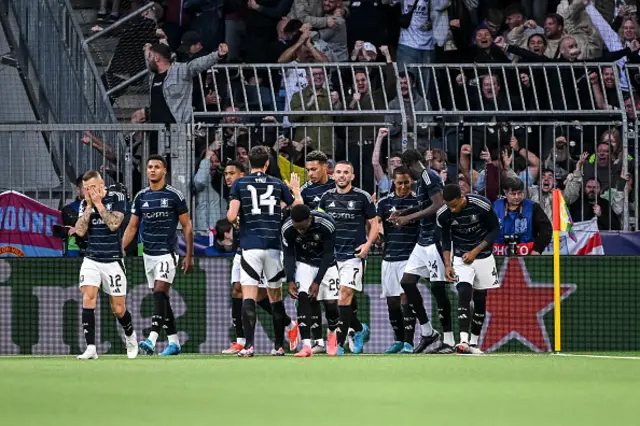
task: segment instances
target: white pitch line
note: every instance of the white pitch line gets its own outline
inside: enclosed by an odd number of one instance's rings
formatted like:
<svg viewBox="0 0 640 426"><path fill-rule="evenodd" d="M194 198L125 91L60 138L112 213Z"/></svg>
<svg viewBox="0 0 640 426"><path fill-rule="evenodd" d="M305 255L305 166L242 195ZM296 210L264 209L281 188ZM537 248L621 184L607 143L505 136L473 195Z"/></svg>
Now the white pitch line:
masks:
<svg viewBox="0 0 640 426"><path fill-rule="evenodd" d="M640 356L618 356L598 355L578 354L561 353L557 354L551 354L555 356L566 357L580 357L585 358L606 359L619 359L636 360L640 360Z"/></svg>

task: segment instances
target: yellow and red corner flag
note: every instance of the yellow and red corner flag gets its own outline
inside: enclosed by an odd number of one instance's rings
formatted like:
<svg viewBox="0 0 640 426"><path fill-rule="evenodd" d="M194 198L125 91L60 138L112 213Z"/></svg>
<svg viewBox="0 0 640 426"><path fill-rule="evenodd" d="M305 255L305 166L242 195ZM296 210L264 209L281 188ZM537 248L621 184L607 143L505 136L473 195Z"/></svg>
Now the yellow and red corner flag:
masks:
<svg viewBox="0 0 640 426"><path fill-rule="evenodd" d="M553 215L553 231L567 232L570 238L574 241L576 241L576 237L573 231L573 221L571 217L566 203L560 190L554 188L553 193L552 207Z"/></svg>

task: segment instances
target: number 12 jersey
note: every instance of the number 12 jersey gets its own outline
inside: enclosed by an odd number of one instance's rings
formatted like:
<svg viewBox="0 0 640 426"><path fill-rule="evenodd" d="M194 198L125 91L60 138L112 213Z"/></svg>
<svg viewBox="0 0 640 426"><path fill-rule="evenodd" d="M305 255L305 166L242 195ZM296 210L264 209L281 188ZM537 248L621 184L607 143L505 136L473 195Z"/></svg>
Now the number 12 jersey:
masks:
<svg viewBox="0 0 640 426"><path fill-rule="evenodd" d="M240 223L240 248L244 250L259 249L270 249L281 250L281 201L290 206L294 201L293 196L285 184L279 179L257 172L238 179L234 183L230 192L230 199L240 201L240 209L239 213Z"/></svg>

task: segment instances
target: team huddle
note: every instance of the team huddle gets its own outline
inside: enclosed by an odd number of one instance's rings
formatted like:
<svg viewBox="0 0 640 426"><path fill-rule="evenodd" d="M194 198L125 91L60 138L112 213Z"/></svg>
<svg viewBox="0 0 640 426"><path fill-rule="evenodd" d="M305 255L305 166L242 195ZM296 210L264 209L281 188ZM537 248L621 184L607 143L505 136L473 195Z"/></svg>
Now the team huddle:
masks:
<svg viewBox="0 0 640 426"><path fill-rule="evenodd" d="M387 300L390 321L396 338L385 353L450 353L479 354L478 341L485 317L487 290L500 286L491 247L501 228L490 202L482 196L463 195L457 185L444 186L439 174L423 165L423 157L413 149L402 154L402 166L394 169L392 193L377 202L366 192L352 186L354 171L349 161L337 162L331 178L328 173L328 158L316 150L306 157L308 181L302 188L295 173L287 183L266 174L271 153L263 146L250 149L248 175L240 163L230 162L225 167L225 183L230 189L227 219L236 229L238 251L232 265L232 319L237 340L222 353L253 357L257 305L272 316L275 337L272 356L284 356L285 334L296 357L310 357L321 352L333 357L349 351L356 355L363 352L370 330L359 318L355 292L362 292L367 254L380 235L383 241L382 294ZM191 224L183 195L163 181L166 168L163 158L151 157L146 167L150 185L136 196L122 244L130 243L141 225L145 270L155 300L151 334L138 344L124 300L126 286L118 230L124 216L124 198L106 191L97 172L87 172L84 180L85 194L84 209L76 227L89 237L89 249L82 267L80 283L83 294L83 323L88 349L79 359L97 359L93 313L98 286L111 296L113 311L125 331L128 357L133 358L138 352L153 355L160 330L165 329L170 343L161 355L177 355L181 351L168 294L176 272L177 258L173 251L178 220L182 224L188 248L182 267L187 274L193 267ZM438 308L442 334L431 326L417 283L422 278L428 280ZM457 285L459 338L457 346L452 331L452 307L447 295L450 283ZM289 296L297 300L297 321L288 316L283 302L282 285L284 279ZM326 341L323 336L322 307L327 321ZM416 319L421 337L414 347Z"/></svg>

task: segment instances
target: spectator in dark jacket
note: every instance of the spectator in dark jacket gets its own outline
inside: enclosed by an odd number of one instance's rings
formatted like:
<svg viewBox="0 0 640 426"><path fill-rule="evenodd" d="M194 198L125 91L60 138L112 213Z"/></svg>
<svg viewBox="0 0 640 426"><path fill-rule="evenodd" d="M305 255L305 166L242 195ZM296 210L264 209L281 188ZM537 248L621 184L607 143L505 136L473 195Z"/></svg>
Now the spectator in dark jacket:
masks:
<svg viewBox="0 0 640 426"><path fill-rule="evenodd" d="M619 219L612 211L609 201L601 197L601 186L599 181L595 178L587 179L581 198L570 207L570 211L571 217L574 222L586 221L597 217L598 226L599 230L620 230L621 228Z"/></svg>

